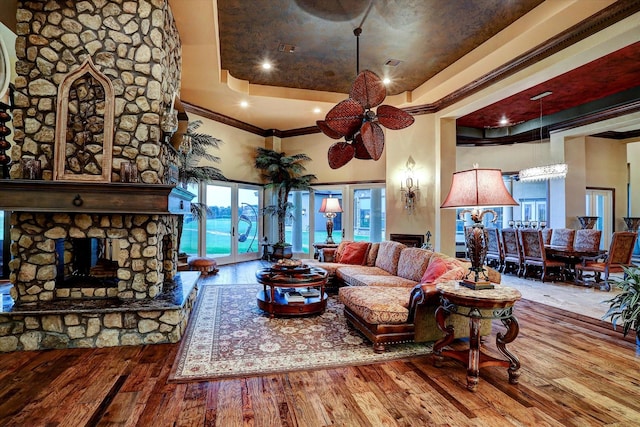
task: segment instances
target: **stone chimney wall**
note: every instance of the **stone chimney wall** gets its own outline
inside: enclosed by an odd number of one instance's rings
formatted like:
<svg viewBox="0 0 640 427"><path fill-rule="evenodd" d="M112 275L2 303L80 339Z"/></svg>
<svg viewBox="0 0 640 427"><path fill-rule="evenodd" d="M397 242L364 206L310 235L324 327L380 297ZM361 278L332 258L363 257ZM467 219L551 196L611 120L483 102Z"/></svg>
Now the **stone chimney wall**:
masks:
<svg viewBox="0 0 640 427"><path fill-rule="evenodd" d="M103 0L69 1L18 1L16 52L18 56L14 115L15 141L11 154L14 164L11 169L11 178L22 178L20 159L33 158L41 160L43 180L51 180L53 176L57 91L60 83L68 73L78 68L87 57L111 80L115 90L115 117L111 181L119 181L120 162L131 161L136 163L141 182L150 184L166 182L167 149L161 144L160 115L179 87L181 59L180 54L180 42L174 20L166 0L141 0L137 1Z"/></svg>

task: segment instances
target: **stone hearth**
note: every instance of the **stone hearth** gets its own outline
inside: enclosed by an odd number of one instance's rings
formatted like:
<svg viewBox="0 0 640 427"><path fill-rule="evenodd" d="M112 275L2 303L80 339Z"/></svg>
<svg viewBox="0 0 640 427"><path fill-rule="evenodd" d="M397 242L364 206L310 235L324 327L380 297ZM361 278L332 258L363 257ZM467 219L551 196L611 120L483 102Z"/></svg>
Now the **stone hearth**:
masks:
<svg viewBox="0 0 640 427"><path fill-rule="evenodd" d="M171 147L163 143L160 116L180 88L180 38L167 0L120 1L112 0L71 2L54 0L45 2L27 1L18 3L17 22L15 100L11 113L14 132L10 178L0 184L0 209L11 212L10 300L3 296L0 317L0 352L57 348L96 347L177 342L183 335L195 298L198 273L177 272L177 232L192 195L169 184L168 171L176 159ZM112 280L103 286L61 280L73 272L72 262L78 255L72 239L97 240L111 249L96 255L101 266L107 265ZM91 273L95 278L104 273L98 265L82 268L81 274Z"/></svg>

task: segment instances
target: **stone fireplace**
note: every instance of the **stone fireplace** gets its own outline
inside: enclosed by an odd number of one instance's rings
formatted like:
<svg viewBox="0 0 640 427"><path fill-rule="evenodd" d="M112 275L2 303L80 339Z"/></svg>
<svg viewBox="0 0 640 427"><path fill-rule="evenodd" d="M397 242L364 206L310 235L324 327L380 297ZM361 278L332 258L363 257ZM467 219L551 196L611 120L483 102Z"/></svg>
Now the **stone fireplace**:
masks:
<svg viewBox="0 0 640 427"><path fill-rule="evenodd" d="M177 272L177 234L182 215L189 211L190 193L167 183L166 171L174 159L170 147L163 143L159 125L161 113L179 87L180 71L180 41L167 0L118 1L114 0L72 2L52 0L46 2L18 1L18 25L15 104L13 109L14 145L11 151L11 179L0 182L0 209L11 212L11 303L0 306L0 352L54 348L95 347L177 342L184 332L196 295L197 272ZM37 162L37 174L24 170L25 164ZM137 174L121 173L132 168Z"/></svg>

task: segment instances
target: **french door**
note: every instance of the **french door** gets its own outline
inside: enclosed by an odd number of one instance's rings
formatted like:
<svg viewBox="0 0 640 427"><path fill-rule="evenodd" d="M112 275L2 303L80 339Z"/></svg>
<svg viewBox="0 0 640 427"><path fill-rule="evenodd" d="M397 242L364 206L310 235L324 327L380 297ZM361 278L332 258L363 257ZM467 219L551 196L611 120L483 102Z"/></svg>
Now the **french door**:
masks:
<svg viewBox="0 0 640 427"><path fill-rule="evenodd" d="M599 217L594 228L602 231L601 238L601 249L608 249L610 244L611 236L613 232L613 210L614 190L610 189L586 189L586 215Z"/></svg>
<svg viewBox="0 0 640 427"><path fill-rule="evenodd" d="M186 218L181 248L190 255L199 255L215 258L219 265L255 259L259 257L260 248L261 222L260 211L262 204L261 187L244 184L222 182L213 184L202 184L198 187L189 190L199 195L193 200L205 204L208 209L206 216L197 220ZM187 246L191 250L184 250Z"/></svg>

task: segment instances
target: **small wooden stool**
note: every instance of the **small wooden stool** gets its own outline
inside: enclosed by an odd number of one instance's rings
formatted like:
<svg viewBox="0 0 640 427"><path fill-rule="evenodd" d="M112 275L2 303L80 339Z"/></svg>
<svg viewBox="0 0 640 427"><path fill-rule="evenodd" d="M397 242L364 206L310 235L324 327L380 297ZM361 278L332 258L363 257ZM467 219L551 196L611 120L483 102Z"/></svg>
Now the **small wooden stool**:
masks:
<svg viewBox="0 0 640 427"><path fill-rule="evenodd" d="M188 257L188 263L190 270L195 271L200 271L204 275L213 274L215 275L218 271L217 267L217 263L214 259L206 257Z"/></svg>

